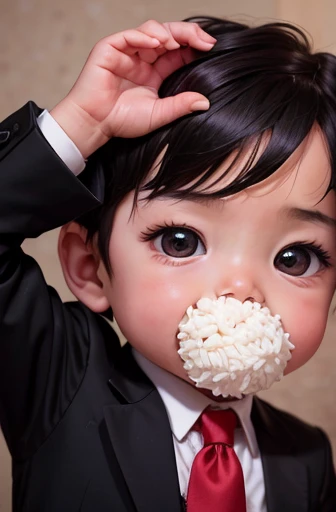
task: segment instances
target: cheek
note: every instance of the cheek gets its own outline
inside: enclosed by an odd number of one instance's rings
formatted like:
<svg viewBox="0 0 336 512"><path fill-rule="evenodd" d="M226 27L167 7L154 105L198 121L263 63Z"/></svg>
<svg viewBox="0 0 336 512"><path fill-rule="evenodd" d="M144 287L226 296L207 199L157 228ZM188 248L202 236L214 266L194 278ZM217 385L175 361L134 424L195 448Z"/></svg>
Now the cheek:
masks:
<svg viewBox="0 0 336 512"><path fill-rule="evenodd" d="M290 333L290 338L295 346L292 354L292 358L289 362L285 372L287 374L295 370L305 364L314 354L321 344L325 331L328 318L328 311L331 299L326 297L324 300L316 302L315 300L301 300L298 306L283 316L286 331Z"/></svg>
<svg viewBox="0 0 336 512"><path fill-rule="evenodd" d="M185 312L187 302L180 291L172 286L160 286L160 282L140 279L136 282L127 282L127 280L112 285L112 296L110 302L117 322L122 332L131 345L151 361L159 366L176 375L185 378L182 361L177 353L178 347L178 341L176 337L178 326Z"/></svg>
<svg viewBox="0 0 336 512"><path fill-rule="evenodd" d="M188 306L200 298L201 288L201 279L195 276L195 272L182 266L178 267L165 265L150 255L145 245L117 244L112 235L110 246L111 263L113 275L111 282L110 301L112 308L115 312L122 309L123 316L128 317L131 323L139 325L146 330L153 329L160 330L165 329L167 324L169 329L176 333L177 327Z"/></svg>
<svg viewBox="0 0 336 512"><path fill-rule="evenodd" d="M111 290L111 301L116 304L113 309L122 307L132 323L141 324L143 328L162 330L167 325L174 325L174 333L178 327L177 326L190 302L190 292L184 281L174 280L170 279L169 276L160 276L139 268L138 273L132 273L119 269L112 279Z"/></svg>
<svg viewBox="0 0 336 512"><path fill-rule="evenodd" d="M135 261L125 253L121 256L114 252L114 257L111 262L113 273L108 293L111 306L116 320L122 332L131 345L153 362L184 379L185 373L182 367L182 361L177 353L178 343L176 336L178 326L188 306L198 299L197 292L194 288L193 281L189 279L188 273L176 271L178 269L160 267L144 260Z"/></svg>

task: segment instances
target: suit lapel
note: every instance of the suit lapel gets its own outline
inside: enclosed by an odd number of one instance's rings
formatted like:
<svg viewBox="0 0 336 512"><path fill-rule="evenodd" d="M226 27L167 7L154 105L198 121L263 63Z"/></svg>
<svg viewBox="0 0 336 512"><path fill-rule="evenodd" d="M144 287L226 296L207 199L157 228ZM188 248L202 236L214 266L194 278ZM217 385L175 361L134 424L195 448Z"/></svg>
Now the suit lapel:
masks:
<svg viewBox="0 0 336 512"><path fill-rule="evenodd" d="M143 373L134 360L129 346L125 346L121 351L121 357L116 359L114 370L109 383L112 391L119 403L104 407L104 414L111 442L137 511L160 510L160 512L181 512L181 503L172 436L166 411L159 395L152 383ZM252 410L252 420L255 428L263 465L267 506L268 512L308 512L308 475L306 467L295 451L295 442L287 426L269 405L255 398Z"/></svg>
<svg viewBox="0 0 336 512"><path fill-rule="evenodd" d="M111 442L128 487L138 512L148 512L148 510L159 510L163 512L180 512L181 508L179 488L172 436L165 408L158 393L153 385L140 369L134 360L129 347L123 347L122 356L117 363L110 381L111 390L118 398L120 403L104 407L104 414Z"/></svg>
<svg viewBox="0 0 336 512"><path fill-rule="evenodd" d="M267 509L271 512L308 512L308 474L306 466L299 457L299 454L295 452L295 440L288 429L287 423L282 422L278 415L274 415L274 410L267 404L258 399L255 399L252 411L252 419L255 429L263 465L266 495Z"/></svg>

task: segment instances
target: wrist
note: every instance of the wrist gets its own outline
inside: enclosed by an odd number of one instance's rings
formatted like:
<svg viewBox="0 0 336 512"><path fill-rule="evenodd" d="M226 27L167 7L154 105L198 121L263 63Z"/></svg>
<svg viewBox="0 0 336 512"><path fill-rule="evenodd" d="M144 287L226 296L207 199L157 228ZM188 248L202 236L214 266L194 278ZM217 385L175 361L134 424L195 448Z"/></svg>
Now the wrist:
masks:
<svg viewBox="0 0 336 512"><path fill-rule="evenodd" d="M71 101L65 98L50 111L50 114L74 143L84 158L85 160L100 147L108 141L108 137L103 133L98 122L82 109Z"/></svg>

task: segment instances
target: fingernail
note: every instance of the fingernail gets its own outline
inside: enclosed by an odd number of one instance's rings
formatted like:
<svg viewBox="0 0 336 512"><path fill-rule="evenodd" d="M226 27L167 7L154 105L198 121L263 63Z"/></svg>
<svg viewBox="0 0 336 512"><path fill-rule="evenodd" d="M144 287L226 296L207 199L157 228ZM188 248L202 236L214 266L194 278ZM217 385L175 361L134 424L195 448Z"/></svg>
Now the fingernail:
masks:
<svg viewBox="0 0 336 512"><path fill-rule="evenodd" d="M205 32L204 31L204 36L206 36L202 39L206 42L212 42L214 45L217 41L218 40L209 34Z"/></svg>
<svg viewBox="0 0 336 512"><path fill-rule="evenodd" d="M192 104L191 107L192 111L201 110L206 111L204 110L208 110L210 106L210 102L207 100L198 100Z"/></svg>
<svg viewBox="0 0 336 512"><path fill-rule="evenodd" d="M213 48L215 44L216 43L211 43L207 41L203 41L204 45L207 45L209 50Z"/></svg>

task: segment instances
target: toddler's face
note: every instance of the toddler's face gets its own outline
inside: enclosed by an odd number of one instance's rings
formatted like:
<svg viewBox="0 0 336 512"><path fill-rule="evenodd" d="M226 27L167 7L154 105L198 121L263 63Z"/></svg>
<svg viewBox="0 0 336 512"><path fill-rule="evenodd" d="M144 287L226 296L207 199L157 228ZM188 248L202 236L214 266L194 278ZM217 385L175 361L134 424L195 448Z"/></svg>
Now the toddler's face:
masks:
<svg viewBox="0 0 336 512"><path fill-rule="evenodd" d="M336 204L333 190L321 201L330 180L330 165L325 145L319 130L314 130L306 145L301 148L295 165L288 163L265 182L228 198L194 202L186 199L177 202L168 197L153 200L148 203L139 201L135 213L131 216L133 195L127 196L116 212L109 248L113 275L111 280L101 264L99 271L105 292L121 330L132 345L147 358L172 373L188 381L182 362L178 354L177 327L188 306L194 305L200 297L216 298L221 295L233 296L241 301L252 299L270 308L272 314L280 314L285 329L296 348L287 368L287 373L303 365L317 350L325 330L329 307L335 287L336 274Z"/></svg>

